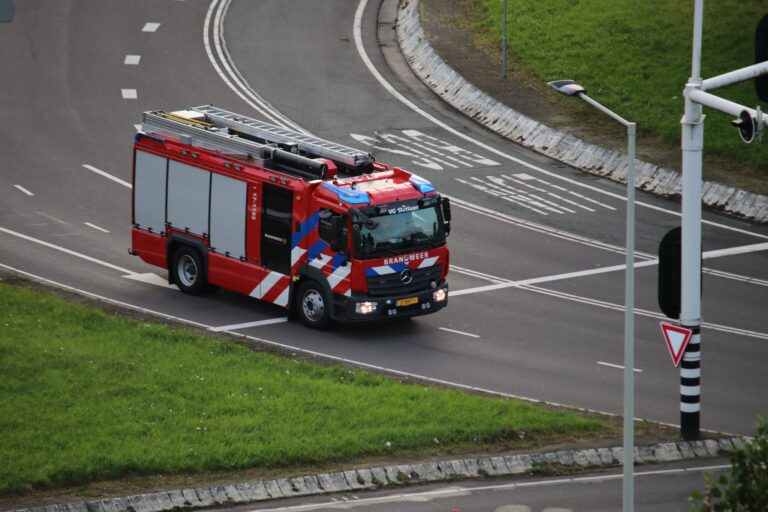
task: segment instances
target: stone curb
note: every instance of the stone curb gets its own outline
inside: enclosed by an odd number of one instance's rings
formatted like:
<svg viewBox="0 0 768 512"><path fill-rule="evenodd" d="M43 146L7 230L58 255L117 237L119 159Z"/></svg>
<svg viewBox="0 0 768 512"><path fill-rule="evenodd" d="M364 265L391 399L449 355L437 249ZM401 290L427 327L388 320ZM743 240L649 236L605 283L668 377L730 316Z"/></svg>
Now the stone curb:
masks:
<svg viewBox="0 0 768 512"><path fill-rule="evenodd" d="M491 97L470 83L444 62L431 46L421 26L418 10L419 0L400 0L397 22L398 41L402 52L415 74L442 99L466 115L499 134L519 144L586 172L621 182L626 182L627 160L625 155L585 142L573 136L557 131L521 114ZM702 186L702 200L705 205L761 223L768 222L768 196L745 191L706 180ZM682 182L680 173L638 160L636 164L636 187L663 196L680 197Z"/></svg>
<svg viewBox="0 0 768 512"><path fill-rule="evenodd" d="M574 468L585 469L620 465L623 458L623 448L616 447L474 458L367 468L340 472L233 484L219 486L161 492L25 509L21 509L16 512L164 512L239 505L284 498L345 492L355 492L390 487L474 478L530 474L538 469ZM635 447L635 464L659 463L715 457L729 454L735 448L751 441L747 438L733 437L714 440L669 443Z"/></svg>

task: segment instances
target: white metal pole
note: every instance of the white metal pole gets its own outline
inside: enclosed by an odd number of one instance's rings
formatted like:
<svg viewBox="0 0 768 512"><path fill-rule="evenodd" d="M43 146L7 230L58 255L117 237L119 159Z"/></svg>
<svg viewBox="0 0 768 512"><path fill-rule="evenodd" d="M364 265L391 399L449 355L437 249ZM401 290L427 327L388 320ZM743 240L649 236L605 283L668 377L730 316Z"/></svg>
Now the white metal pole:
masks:
<svg viewBox="0 0 768 512"><path fill-rule="evenodd" d="M682 359L681 366L680 408L682 437L687 440L699 439L700 432L700 349L701 297L701 198L702 175L703 125L702 105L693 101L689 97L690 92L701 88L700 63L703 14L703 0L696 0L694 10L694 29L692 54L691 77L686 87L684 116L682 122L682 229L681 264L681 305L680 322L681 326L691 329L693 333Z"/></svg>
<svg viewBox="0 0 768 512"><path fill-rule="evenodd" d="M625 282L625 318L624 341L624 413L623 436L623 512L634 512L634 480L633 476L634 454L634 297L635 208L635 157L636 127L635 123L627 123L628 147L627 199L626 214L626 259Z"/></svg>

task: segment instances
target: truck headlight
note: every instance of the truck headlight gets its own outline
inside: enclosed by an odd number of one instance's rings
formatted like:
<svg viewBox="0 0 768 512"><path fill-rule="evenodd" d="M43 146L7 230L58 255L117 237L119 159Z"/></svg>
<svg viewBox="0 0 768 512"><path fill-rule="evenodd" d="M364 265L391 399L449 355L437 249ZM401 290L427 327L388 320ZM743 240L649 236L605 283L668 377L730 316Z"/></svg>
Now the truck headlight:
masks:
<svg viewBox="0 0 768 512"><path fill-rule="evenodd" d="M377 302L365 301L367 302L357 302L355 306L355 312L358 314L365 315L370 314L376 311L377 307Z"/></svg>
<svg viewBox="0 0 768 512"><path fill-rule="evenodd" d="M442 302L446 300L447 298L447 291L445 288L441 288L433 292L433 301L436 302Z"/></svg>

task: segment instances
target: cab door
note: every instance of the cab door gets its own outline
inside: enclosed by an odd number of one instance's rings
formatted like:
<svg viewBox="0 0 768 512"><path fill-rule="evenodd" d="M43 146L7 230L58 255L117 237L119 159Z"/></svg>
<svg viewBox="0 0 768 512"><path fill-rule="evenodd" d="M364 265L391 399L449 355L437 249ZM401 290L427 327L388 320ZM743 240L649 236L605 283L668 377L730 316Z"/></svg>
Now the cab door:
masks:
<svg viewBox="0 0 768 512"><path fill-rule="evenodd" d="M293 203L293 191L272 185L265 184L263 188L263 198L261 244L261 253L262 265L271 270L285 274L290 274L291 260L291 249L290 245L292 232L291 228Z"/></svg>

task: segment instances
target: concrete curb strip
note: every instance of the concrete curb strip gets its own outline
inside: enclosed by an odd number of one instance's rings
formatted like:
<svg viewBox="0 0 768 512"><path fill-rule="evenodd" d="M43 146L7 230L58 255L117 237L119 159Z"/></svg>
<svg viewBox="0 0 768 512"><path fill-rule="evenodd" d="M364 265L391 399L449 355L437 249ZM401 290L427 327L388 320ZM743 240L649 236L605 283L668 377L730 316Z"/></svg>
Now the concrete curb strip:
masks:
<svg viewBox="0 0 768 512"><path fill-rule="evenodd" d="M573 136L557 131L521 114L491 97L470 83L444 62L431 46L421 26L418 10L419 0L402 0L398 9L397 32L400 47L414 73L441 98L461 112L499 134L526 147L589 173L621 182L626 182L627 168L627 159L625 155L580 140ZM702 200L705 205L758 222L768 222L768 196L748 192L714 182L705 181L702 186ZM636 164L636 187L663 196L681 196L682 183L680 173L638 160Z"/></svg>
<svg viewBox="0 0 768 512"><path fill-rule="evenodd" d="M559 468L594 468L620 465L623 457L622 448L591 449L437 461L405 465L366 468L347 471L191 489L168 491L18 510L18 512L166 512L256 503L280 498L371 490L380 488L485 477L497 477L530 474L540 469L551 471ZM724 438L717 440L669 443L635 447L636 464L647 464L715 457L728 454L733 449L749 442L749 438Z"/></svg>

